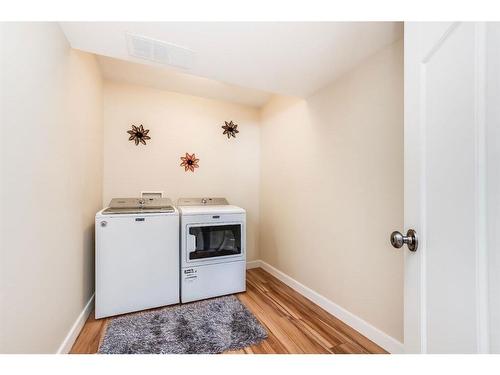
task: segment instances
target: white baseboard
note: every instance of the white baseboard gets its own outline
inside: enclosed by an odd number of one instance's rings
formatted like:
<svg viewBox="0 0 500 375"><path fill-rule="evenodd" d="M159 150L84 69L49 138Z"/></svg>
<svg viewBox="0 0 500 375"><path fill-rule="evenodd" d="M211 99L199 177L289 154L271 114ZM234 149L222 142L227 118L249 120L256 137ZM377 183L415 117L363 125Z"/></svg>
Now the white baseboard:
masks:
<svg viewBox="0 0 500 375"><path fill-rule="evenodd" d="M86 321L92 310L94 299L94 295L92 295L88 302L74 323L61 345L57 351L57 354L67 354L71 349Z"/></svg>
<svg viewBox="0 0 500 375"><path fill-rule="evenodd" d="M340 306L279 270L267 263L261 260L256 260L247 263L247 269L260 267L293 289L319 306L334 316L350 326L383 348L390 353L399 354L404 353L404 348L403 344L394 338L388 335L364 320Z"/></svg>

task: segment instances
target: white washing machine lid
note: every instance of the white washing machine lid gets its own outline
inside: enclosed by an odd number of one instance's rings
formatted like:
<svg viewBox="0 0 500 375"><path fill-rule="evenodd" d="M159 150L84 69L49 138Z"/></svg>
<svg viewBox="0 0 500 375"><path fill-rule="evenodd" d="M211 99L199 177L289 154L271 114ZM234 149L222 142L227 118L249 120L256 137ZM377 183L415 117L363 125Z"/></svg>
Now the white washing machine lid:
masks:
<svg viewBox="0 0 500 375"><path fill-rule="evenodd" d="M103 215L120 214L136 214L159 213L174 213L175 209L172 204L171 200L167 198L113 198L110 203L108 208L104 209L102 212Z"/></svg>

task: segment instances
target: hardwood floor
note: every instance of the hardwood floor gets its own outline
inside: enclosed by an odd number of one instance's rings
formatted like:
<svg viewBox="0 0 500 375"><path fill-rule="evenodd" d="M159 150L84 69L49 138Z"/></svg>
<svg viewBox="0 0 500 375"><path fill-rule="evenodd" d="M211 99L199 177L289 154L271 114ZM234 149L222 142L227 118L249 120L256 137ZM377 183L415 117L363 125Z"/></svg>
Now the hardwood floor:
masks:
<svg viewBox="0 0 500 375"><path fill-rule="evenodd" d="M268 338L259 344L236 351L226 352L233 354L245 354L326 353L340 354L345 353L387 353L383 349L353 329L260 268L247 270L247 291L236 296L257 318L266 328L268 332ZM89 354L96 353L105 332L108 319L95 320L92 312L76 341L70 353L81 354Z"/></svg>

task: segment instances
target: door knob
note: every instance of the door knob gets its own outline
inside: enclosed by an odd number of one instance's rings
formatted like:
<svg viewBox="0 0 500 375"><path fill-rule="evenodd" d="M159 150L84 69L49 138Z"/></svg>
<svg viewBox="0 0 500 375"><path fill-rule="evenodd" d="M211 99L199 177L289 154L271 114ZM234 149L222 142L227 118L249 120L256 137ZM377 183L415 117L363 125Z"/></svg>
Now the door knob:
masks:
<svg viewBox="0 0 500 375"><path fill-rule="evenodd" d="M407 244L409 250L413 252L417 250L418 246L418 238L415 230L409 229L407 232L406 236L402 234L398 231L395 231L391 234L390 239L392 246L396 248L401 248L405 244Z"/></svg>

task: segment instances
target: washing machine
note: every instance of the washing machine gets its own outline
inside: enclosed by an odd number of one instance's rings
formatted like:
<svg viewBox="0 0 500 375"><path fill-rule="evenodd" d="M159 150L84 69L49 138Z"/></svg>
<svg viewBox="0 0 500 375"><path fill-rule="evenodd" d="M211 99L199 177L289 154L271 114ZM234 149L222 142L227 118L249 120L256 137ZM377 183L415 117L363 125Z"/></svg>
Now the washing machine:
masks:
<svg viewBox="0 0 500 375"><path fill-rule="evenodd" d="M116 198L111 200L109 207L97 213L95 219L95 240L96 244L95 265L95 317L100 318L167 305L180 303L179 270L179 214L169 198Z"/></svg>
<svg viewBox="0 0 500 375"><path fill-rule="evenodd" d="M246 213L244 209L236 206L230 205L225 198L180 198L177 203L180 214L181 295L181 302L183 303L235 293L246 291Z"/></svg>

